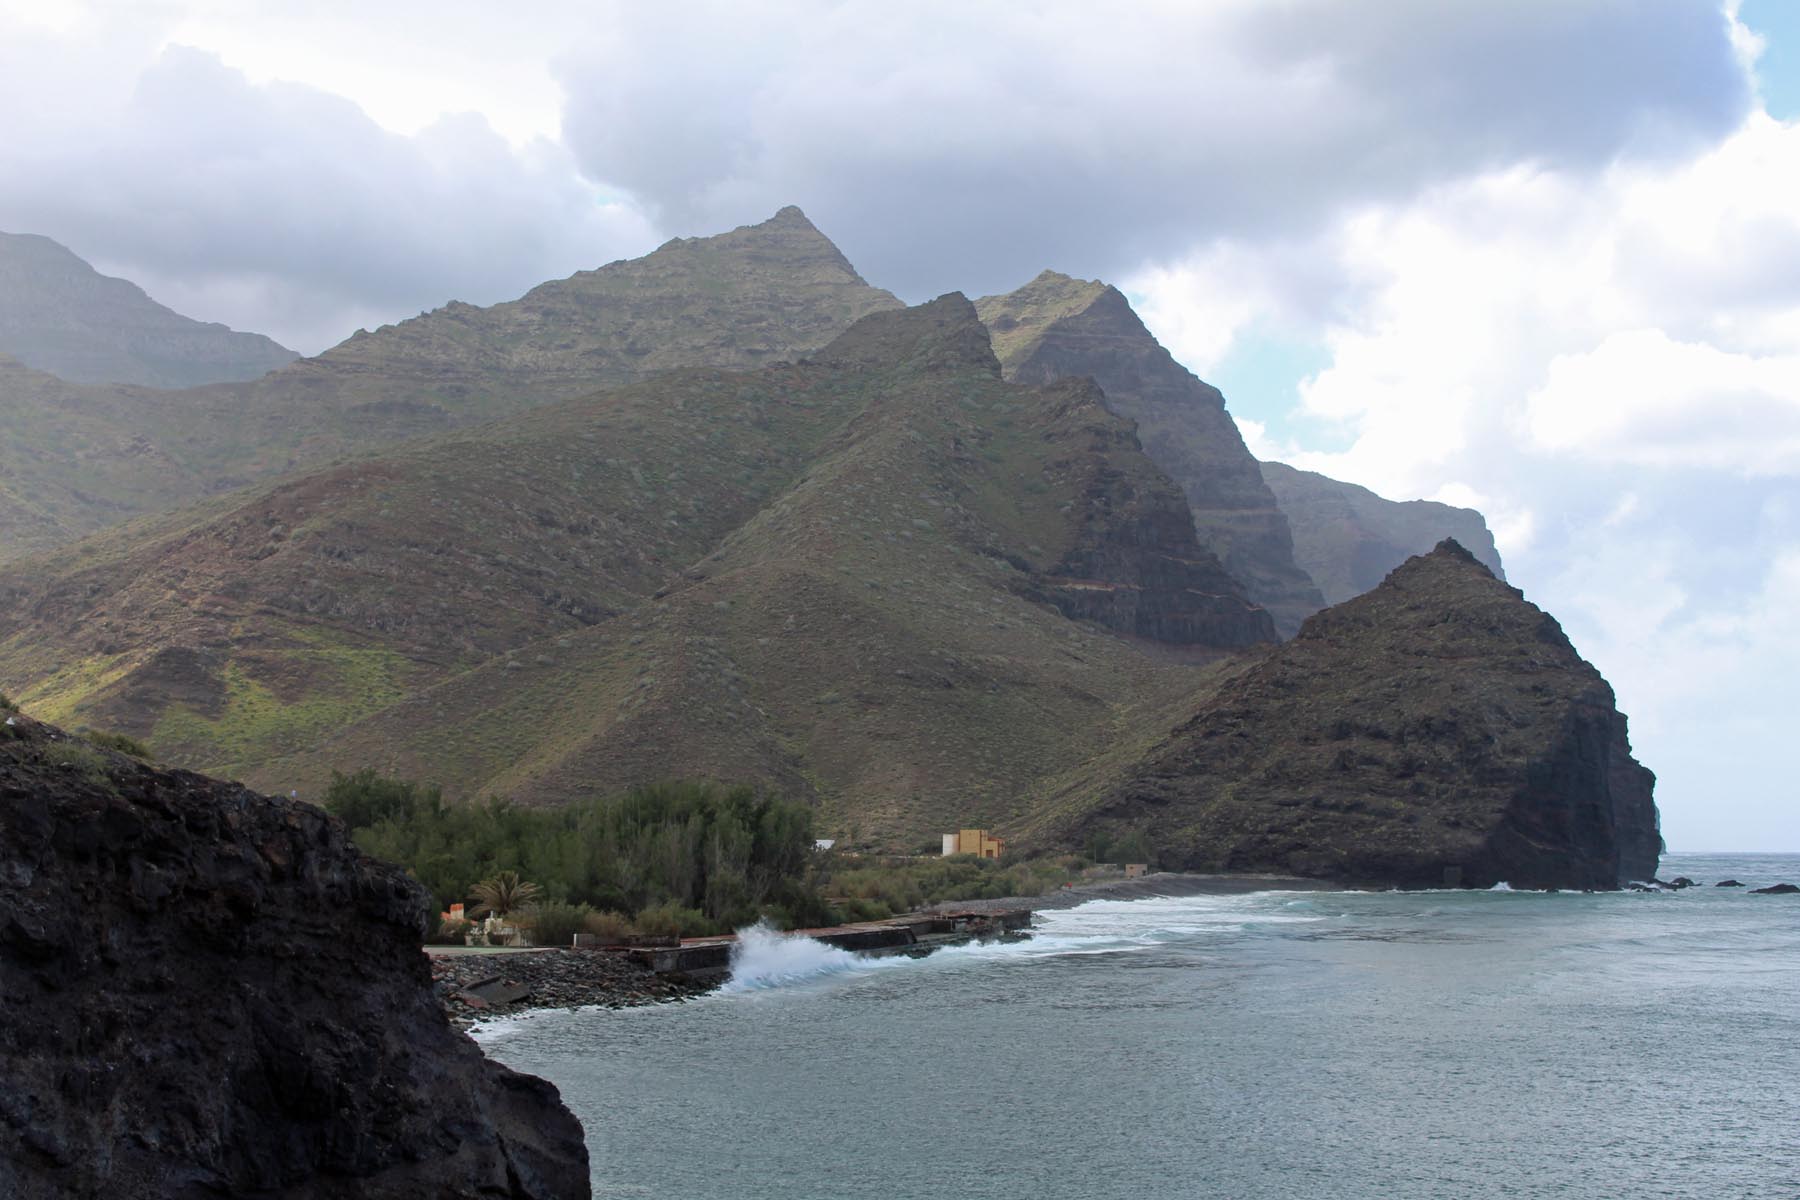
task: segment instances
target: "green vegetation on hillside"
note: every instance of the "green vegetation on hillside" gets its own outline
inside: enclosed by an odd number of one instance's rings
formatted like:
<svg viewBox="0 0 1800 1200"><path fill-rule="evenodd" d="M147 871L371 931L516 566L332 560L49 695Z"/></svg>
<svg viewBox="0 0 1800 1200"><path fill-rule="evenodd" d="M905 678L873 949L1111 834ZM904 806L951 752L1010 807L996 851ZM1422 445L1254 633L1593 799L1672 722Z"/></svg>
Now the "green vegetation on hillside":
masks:
<svg viewBox="0 0 1800 1200"><path fill-rule="evenodd" d="M832 916L812 881L814 853L810 811L806 807L744 787L723 788L697 783L658 784L617 795L587 798L559 809L522 808L500 799L465 805L445 804L437 787L394 780L368 770L334 778L324 804L349 825L359 846L369 854L406 866L444 906L473 897L480 883L508 870L539 887L543 900L637 915L639 927L655 923L669 908L697 910L708 930L724 930L767 918L789 928L826 923ZM701 932L690 919L682 932Z"/></svg>
<svg viewBox="0 0 1800 1200"><path fill-rule="evenodd" d="M982 859L969 854L948 857L898 858L838 858L828 868L822 884L843 917L870 921L938 903L1044 895L1079 880L1090 861L1074 855L1018 861Z"/></svg>

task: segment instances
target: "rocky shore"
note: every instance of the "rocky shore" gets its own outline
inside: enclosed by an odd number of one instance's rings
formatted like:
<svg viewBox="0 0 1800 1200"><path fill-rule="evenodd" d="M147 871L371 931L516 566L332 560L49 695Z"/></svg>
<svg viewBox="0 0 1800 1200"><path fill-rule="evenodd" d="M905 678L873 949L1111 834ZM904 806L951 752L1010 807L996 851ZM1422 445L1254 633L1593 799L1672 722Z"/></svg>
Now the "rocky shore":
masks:
<svg viewBox="0 0 1800 1200"><path fill-rule="evenodd" d="M589 1007L623 1008L683 1000L711 989L707 985L658 975L637 960L612 950L544 948L526 951L491 954L430 952L433 986L452 1023L464 1028L478 1021L531 1009Z"/></svg>
<svg viewBox="0 0 1800 1200"><path fill-rule="evenodd" d="M399 869L360 854L341 823L311 805L258 795L241 786L153 765L14 713L0 720L0 988L7 1017L0 1029L0 1196L21 1200L98 1196L128 1200L186 1196L278 1196L285 1200L403 1200L413 1197L586 1200L591 1186L582 1128L551 1084L495 1063L444 1021L419 944L430 913L427 893Z"/></svg>

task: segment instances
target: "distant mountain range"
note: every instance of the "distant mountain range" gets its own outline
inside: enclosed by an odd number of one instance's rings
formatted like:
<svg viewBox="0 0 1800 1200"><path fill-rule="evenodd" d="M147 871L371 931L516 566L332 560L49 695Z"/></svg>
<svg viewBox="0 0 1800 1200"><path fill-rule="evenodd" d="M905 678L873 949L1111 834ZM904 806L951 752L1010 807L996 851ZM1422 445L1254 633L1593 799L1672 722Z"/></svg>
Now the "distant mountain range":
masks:
<svg viewBox="0 0 1800 1200"><path fill-rule="evenodd" d="M70 382L136 384L160 388L181 388L216 382L252 380L300 357L261 334L235 332L220 324L195 321L158 304L132 282L99 274L85 261L56 241L37 235L0 233L0 354Z"/></svg>
<svg viewBox="0 0 1800 1200"><path fill-rule="evenodd" d="M452 797L503 794L534 804L673 775L765 782L816 803L824 830L861 846L910 849L957 825L986 824L1042 847L1138 827L1164 839L1167 860L1353 873L1376 859L1312 859L1263 838L1234 855L1188 845L1232 788L1220 774L1185 791L1147 791L1133 779L1166 769L1168 732L1215 709L1330 597L1370 587L1414 552L1453 532L1499 569L1479 513L1407 504L1252 459L1217 393L1169 357L1114 288L1047 272L1016 292L972 302L954 294L912 309L867 283L796 208L768 221L573 276L487 310L455 303L249 381L174 392L74 384L18 365L0 370L0 402L18 416L0 431L0 550L0 685L39 718L132 732L171 760L314 796L334 770L371 766L441 782ZM1436 655L1439 634L1396 617L1319 627L1370 640L1369 666L1411 644ZM1473 561L1482 580L1444 593L1445 605L1526 605ZM1331 683L1317 720L1353 720L1355 689ZM1313 726L1270 710L1258 718L1273 747ZM1474 851L1448 836L1414 857L1470 863ZM1551 726L1537 724L1513 738L1525 766ZM1592 671L1570 652L1546 668L1558 680ZM1285 785L1268 784L1244 802L1275 813ZM1385 774L1352 755L1333 770ZM1474 655L1513 654L1501 633Z"/></svg>

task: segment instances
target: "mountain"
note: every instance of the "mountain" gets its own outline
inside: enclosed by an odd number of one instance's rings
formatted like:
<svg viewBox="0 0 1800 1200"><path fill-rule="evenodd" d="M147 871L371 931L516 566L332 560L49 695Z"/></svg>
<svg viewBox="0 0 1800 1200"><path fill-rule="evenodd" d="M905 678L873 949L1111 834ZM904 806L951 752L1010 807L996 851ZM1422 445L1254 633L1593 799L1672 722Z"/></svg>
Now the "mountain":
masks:
<svg viewBox="0 0 1800 1200"><path fill-rule="evenodd" d="M38 235L0 233L0 353L71 382L139 384L159 388L180 388L215 382L254 379L299 357L263 335L234 332L223 325L192 320L156 303L132 282L99 274L85 261L55 241Z"/></svg>
<svg viewBox="0 0 1800 1200"><path fill-rule="evenodd" d="M0 628L0 680L35 715L138 732L174 760L233 771L274 790L317 789L333 769L369 763L440 780L454 796L502 792L533 803L675 774L766 781L819 801L831 826L902 844L955 821L1014 817L1022 781L1109 742L1134 704L1181 694L1203 673L1179 664L1273 639L1273 625L1197 542L1183 498L1086 380L1033 387L1005 383L973 305L952 295L915 309L869 315L811 359L748 372L682 370L106 531L58 554L0 568L0 607L21 617Z"/></svg>
<svg viewBox="0 0 1800 1200"><path fill-rule="evenodd" d="M1451 540L1408 561L1371 592L1310 617L1296 637L1228 679L1155 745L1125 762L1095 762L1067 779L1058 798L1043 807L1028 836L1049 844L1069 844L1094 834L1142 833L1167 865L1218 871L1269 870L1355 882L1427 886L1610 888L1654 875L1661 847L1652 795L1654 776L1631 757L1626 724L1603 677L1578 655L1558 625Z"/></svg>
<svg viewBox="0 0 1800 1200"><path fill-rule="evenodd" d="M1500 557L1481 512L1429 501L1392 502L1367 489L1278 463L1262 462L1260 471L1292 528L1295 559L1318 585L1328 603L1335 604L1370 590L1409 557L1427 552L1447 537L1468 550L1499 579L1505 579Z"/></svg>
<svg viewBox="0 0 1800 1200"><path fill-rule="evenodd" d="M1323 607L1323 597L1295 560L1289 525L1224 406L1222 395L1181 366L1154 338L1116 288L1047 271L1008 295L985 297L976 302L1008 379L1023 383L1042 383L1065 377L1089 376L1104 390L1109 408L1135 422L1145 452L1185 490L1202 544L1212 550L1253 600L1269 610L1282 634L1291 634L1305 617Z"/></svg>
<svg viewBox="0 0 1800 1200"><path fill-rule="evenodd" d="M178 412L164 410L165 398L176 395L133 386L75 384L0 355L0 563L23 554L51 549L135 514L168 509L208 490L206 478L164 447L182 442Z"/></svg>
<svg viewBox="0 0 1800 1200"><path fill-rule="evenodd" d="M21 529L0 523L0 561L51 546L61 530L72 536L167 506L175 498L196 498L410 438L446 431L684 366L757 367L815 350L867 313L900 306L889 293L870 287L798 209L789 207L765 222L710 238L676 239L641 259L620 262L539 286L518 300L483 308L458 303L351 339L316 358L299 361L254 381L170 392L73 386L17 367L0 371L0 462L8 465L7 485L50 515Z"/></svg>
<svg viewBox="0 0 1800 1200"><path fill-rule="evenodd" d="M0 957L8 1017L0 1031L0 1193L15 1200L73 1197L277 1196L298 1200L393 1200L418 1196L542 1200L589 1195L588 1159L580 1125L548 1082L501 1067L447 1023L419 945L433 914L424 889L399 868L361 855L342 824L315 807L256 795L237 785L159 768L10 712L0 729Z"/></svg>

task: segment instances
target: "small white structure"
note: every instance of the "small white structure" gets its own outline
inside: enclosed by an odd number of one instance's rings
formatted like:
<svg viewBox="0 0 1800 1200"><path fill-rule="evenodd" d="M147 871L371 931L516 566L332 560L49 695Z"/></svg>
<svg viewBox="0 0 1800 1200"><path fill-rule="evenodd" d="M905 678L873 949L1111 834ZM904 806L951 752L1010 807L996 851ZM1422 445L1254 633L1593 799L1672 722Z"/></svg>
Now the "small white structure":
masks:
<svg viewBox="0 0 1800 1200"><path fill-rule="evenodd" d="M821 851L829 851L835 846L835 839L816 839L814 843L815 849Z"/></svg>

